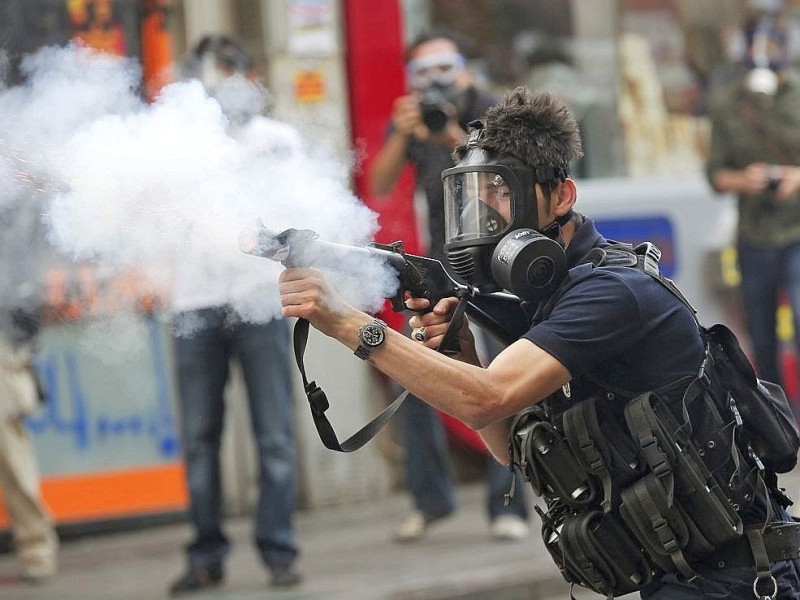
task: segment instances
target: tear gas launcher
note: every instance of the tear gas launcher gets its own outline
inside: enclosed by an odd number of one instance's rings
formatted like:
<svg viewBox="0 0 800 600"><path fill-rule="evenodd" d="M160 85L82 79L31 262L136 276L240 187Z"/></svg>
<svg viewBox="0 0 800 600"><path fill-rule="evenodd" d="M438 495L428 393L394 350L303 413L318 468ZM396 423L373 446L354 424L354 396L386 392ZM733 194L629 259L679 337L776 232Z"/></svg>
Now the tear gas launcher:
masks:
<svg viewBox="0 0 800 600"><path fill-rule="evenodd" d="M396 285L388 297L395 312L407 310L404 301L406 292L414 297L429 299L431 308L441 299L454 296L460 299L438 351L448 354L458 353L459 349L456 334L464 314L468 314L471 320L505 344L515 341L527 330L527 319L518 297L504 293L480 294L476 290L453 279L438 260L406 253L400 241L387 245L375 243L360 247L321 240L314 231L290 229L275 234L259 223L241 233L239 240L239 248L246 253L280 262L287 267L311 267L336 271L359 277L370 270L364 268L364 261L377 261L380 266L389 267L397 276ZM307 341L309 323L304 319L299 319L294 330L294 352L314 422L321 440L327 448L341 452L351 452L360 448L376 434L398 410L408 393L404 392L378 415L346 440L340 442L325 414L330 405L326 395L319 386L306 375L303 357Z"/></svg>
<svg viewBox="0 0 800 600"><path fill-rule="evenodd" d="M528 328L527 318L520 305L520 299L512 294L500 292L482 294L472 287L457 281L450 275L439 260L406 253L401 242L389 244L371 243L365 246L354 246L321 240L313 230L288 229L278 233L271 232L260 222L240 233L239 248L246 253L279 262L286 267L313 267L358 276L365 274L363 262L372 261L389 268L397 275L397 285L388 297L395 312L408 311L404 301L406 292L416 298L429 299L429 311L440 300L447 297L458 297L463 307L461 313L466 312L472 321L506 345L516 341ZM449 337L454 338L459 324L454 317L449 330L439 351L449 352Z"/></svg>

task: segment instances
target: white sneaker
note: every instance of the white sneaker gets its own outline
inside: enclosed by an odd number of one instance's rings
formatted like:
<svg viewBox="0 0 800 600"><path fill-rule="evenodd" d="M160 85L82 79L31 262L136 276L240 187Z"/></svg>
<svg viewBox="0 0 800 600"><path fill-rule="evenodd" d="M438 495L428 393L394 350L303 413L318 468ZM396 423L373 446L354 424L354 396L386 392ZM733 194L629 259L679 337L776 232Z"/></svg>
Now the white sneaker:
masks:
<svg viewBox="0 0 800 600"><path fill-rule="evenodd" d="M426 533L428 529L432 524L443 520L452 515L452 511L435 517L428 516L419 511L414 511L393 531L393 539L397 542L412 542L421 539Z"/></svg>
<svg viewBox="0 0 800 600"><path fill-rule="evenodd" d="M393 533L393 539L398 542L411 542L416 541L422 538L426 532L427 528L427 522L423 512L415 511L404 520L397 526Z"/></svg>
<svg viewBox="0 0 800 600"><path fill-rule="evenodd" d="M530 531L529 525L525 520L518 516L513 514L503 514L492 521L490 528L490 532L495 539L503 541L518 541L524 539L529 535Z"/></svg>

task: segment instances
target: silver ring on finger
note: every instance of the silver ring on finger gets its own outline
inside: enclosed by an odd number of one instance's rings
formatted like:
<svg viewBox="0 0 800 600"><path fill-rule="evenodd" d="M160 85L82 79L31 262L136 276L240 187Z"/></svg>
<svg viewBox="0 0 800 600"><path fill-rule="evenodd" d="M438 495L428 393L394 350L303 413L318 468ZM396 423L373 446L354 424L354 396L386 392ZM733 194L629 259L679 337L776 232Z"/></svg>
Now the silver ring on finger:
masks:
<svg viewBox="0 0 800 600"><path fill-rule="evenodd" d="M413 329L412 334L413 339L419 342L423 342L427 341L428 337L427 332L425 327L421 327Z"/></svg>

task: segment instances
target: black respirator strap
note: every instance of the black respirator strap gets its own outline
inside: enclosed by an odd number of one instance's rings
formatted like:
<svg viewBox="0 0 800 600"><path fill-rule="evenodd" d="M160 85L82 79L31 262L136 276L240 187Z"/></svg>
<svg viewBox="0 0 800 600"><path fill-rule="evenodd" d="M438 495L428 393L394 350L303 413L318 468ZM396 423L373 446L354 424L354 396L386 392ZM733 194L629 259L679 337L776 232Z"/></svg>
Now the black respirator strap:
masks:
<svg viewBox="0 0 800 600"><path fill-rule="evenodd" d="M567 224L575 215L574 211L571 209L566 213L556 218L552 223L541 230L540 233L560 243L562 239L561 228Z"/></svg>
<svg viewBox="0 0 800 600"><path fill-rule="evenodd" d="M534 170L534 176L537 182L541 184L554 183L563 183L570 175L568 167L537 166Z"/></svg>

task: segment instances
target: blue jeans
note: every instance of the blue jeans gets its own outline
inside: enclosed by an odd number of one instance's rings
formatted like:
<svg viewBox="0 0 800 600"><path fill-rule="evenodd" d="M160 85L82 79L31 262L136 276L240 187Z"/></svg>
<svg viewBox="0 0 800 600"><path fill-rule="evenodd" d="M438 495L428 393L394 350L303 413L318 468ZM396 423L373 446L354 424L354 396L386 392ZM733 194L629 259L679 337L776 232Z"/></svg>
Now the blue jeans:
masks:
<svg viewBox="0 0 800 600"><path fill-rule="evenodd" d="M782 288L787 291L793 315L796 340L796 346L800 348L800 264L800 243L783 248L760 248L741 242L738 246L739 266L742 278L741 285L746 322L753 349L759 375L763 379L781 384L783 379L778 358L778 345L775 314L778 303L778 294Z"/></svg>
<svg viewBox="0 0 800 600"><path fill-rule="evenodd" d="M413 395L409 395L400 410L403 421L403 436L406 452L406 468L407 484L412 495L415 508L429 517L440 517L453 512L457 506L455 484L449 464L448 444L444 425L434 409ZM528 515L524 491L518 484L514 497L509 505L505 507L505 496L510 490L512 478L511 472L488 455L486 459L487 493L487 513L491 520L502 514L514 514L526 519Z"/></svg>
<svg viewBox="0 0 800 600"><path fill-rule="evenodd" d="M258 453L259 497L255 517L255 542L266 565L274 569L290 565L298 555L292 528L296 483L296 455L293 431L293 406L288 351L288 326L284 320L274 320L266 324L244 323L227 309L220 307L180 313L175 320L175 346L183 445L190 500L190 516L197 538L187 547L190 569L221 564L230 546L221 528L223 512L221 489L219 452L224 419L224 390L229 374L229 363L232 358L239 359L247 388L251 422Z"/></svg>

